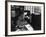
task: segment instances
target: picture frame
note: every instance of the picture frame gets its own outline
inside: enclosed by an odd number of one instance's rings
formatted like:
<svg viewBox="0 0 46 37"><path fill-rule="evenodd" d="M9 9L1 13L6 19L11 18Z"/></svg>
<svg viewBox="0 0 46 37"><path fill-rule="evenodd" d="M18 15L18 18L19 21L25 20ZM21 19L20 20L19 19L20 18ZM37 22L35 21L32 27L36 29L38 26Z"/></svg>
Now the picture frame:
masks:
<svg viewBox="0 0 46 37"><path fill-rule="evenodd" d="M25 1L9 1L9 2L6 1L5 3L5 36L41 35L40 34L45 34L45 3L44 2L25 2ZM40 30L39 29L38 30L37 29L35 30L35 25L33 25L34 26L34 31L31 30L31 31L20 31L20 32L16 32L16 31L14 31L15 29L13 28L14 30L12 31L11 29L12 29L12 27L11 27L11 20L12 18L11 17L13 13L11 13L12 12L12 7L14 11L14 8L13 7L17 7L17 6L20 6L21 7L23 6L25 8L26 11L23 12L28 12L29 13L29 11L27 11L28 10L28 7L30 11L32 12L31 14L34 13L35 15L37 15L37 9L35 10L35 8L40 8L40 9L38 9L38 10L40 10L40 11L38 11L38 12L42 12L40 13L41 14L41 19L40 20L42 21L40 22L41 26L39 27L38 28L42 28ZM36 14L34 13L34 11L36 11ZM27 7L27 10L26 10L26 7ZM39 26L38 24L37 26ZM32 7L30 8L30 7ZM39 13L38 14L39 15ZM29 6L29 7L28 6ZM41 10L40 9L41 9ZM33 12L32 11L33 11ZM14 15L13 16L14 16ZM39 17L39 16L38 16ZM32 23L33 24L33 23ZM39 24L39 23L38 23ZM36 28L37 28L37 27Z"/></svg>

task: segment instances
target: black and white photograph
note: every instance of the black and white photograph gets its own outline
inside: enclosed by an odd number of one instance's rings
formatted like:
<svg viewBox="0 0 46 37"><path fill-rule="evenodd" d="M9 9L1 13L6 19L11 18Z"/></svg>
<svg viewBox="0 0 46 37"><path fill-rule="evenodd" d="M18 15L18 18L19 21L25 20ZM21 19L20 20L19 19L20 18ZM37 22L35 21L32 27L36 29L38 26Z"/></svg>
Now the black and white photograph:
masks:
<svg viewBox="0 0 46 37"><path fill-rule="evenodd" d="M44 33L44 5L42 4L31 3L27 3L17 2L8 2L7 9L7 17L8 15L7 22L8 20L7 24L8 22L7 27L7 31L8 29L7 33L8 31L8 35L13 35L26 34L31 34Z"/></svg>
<svg viewBox="0 0 46 37"><path fill-rule="evenodd" d="M32 12L33 12L34 9L34 13L32 13L31 12L31 6L21 6L17 5L19 6L15 5L11 5L11 31L19 31L17 32L22 31L30 31L37 30L41 30L41 7L37 6L32 6Z"/></svg>

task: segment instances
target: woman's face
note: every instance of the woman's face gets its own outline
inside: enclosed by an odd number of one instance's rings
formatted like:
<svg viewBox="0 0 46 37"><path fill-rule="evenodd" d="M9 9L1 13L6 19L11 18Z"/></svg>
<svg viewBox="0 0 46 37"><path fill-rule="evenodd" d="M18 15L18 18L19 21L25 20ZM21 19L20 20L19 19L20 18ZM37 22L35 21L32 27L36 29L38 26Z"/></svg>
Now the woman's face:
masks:
<svg viewBox="0 0 46 37"><path fill-rule="evenodd" d="M15 11L12 11L12 17L15 17Z"/></svg>

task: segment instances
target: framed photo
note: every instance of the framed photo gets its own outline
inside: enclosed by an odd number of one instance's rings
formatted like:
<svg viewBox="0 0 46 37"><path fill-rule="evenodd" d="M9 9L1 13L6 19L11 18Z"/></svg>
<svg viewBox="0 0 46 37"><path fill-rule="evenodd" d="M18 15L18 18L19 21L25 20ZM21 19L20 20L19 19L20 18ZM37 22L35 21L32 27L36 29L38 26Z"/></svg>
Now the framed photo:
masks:
<svg viewBox="0 0 46 37"><path fill-rule="evenodd" d="M5 15L6 19L5 20L5 35L8 36L6 35L14 36L18 35L16 36L21 35L34 35L41 34L45 34L45 3L41 2L28 2L20 1L22 2L18 1L12 1L10 2L6 2L6 7L5 5L6 9L5 12L6 10Z"/></svg>

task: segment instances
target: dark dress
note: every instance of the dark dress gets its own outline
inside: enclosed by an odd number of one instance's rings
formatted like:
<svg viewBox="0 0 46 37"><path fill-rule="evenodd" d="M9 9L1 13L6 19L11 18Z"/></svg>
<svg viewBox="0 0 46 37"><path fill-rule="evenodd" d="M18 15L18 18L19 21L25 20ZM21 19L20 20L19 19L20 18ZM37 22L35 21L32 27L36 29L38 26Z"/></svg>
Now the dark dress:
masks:
<svg viewBox="0 0 46 37"><path fill-rule="evenodd" d="M11 31L16 31L18 29L16 27L17 23L16 23L18 19L19 15L20 17L22 13L23 15L24 10L24 6L15 6L15 8L12 8L11 11L15 11L15 17L11 17ZM13 25L12 23L13 20ZM12 13L11 14L12 16Z"/></svg>
<svg viewBox="0 0 46 37"><path fill-rule="evenodd" d="M16 17L12 18L14 17L11 17L11 31L16 31L18 29L16 27L17 23L16 22L18 18ZM13 21L13 22L12 23L12 21Z"/></svg>

